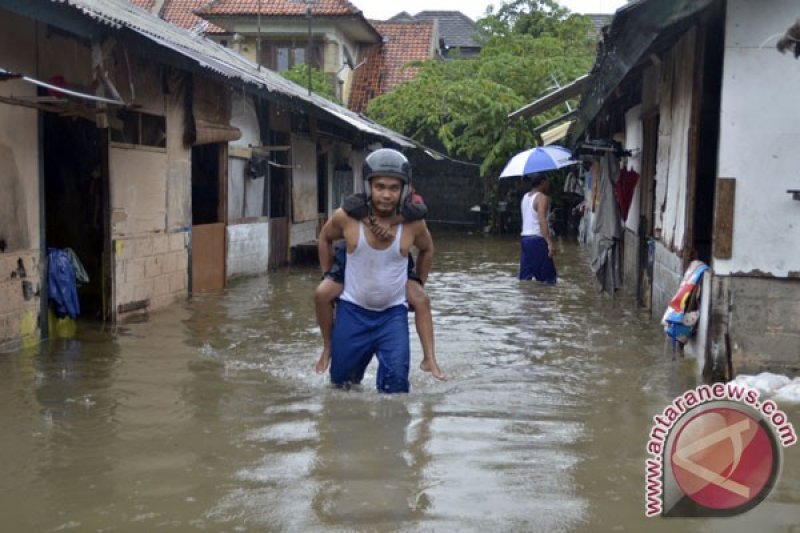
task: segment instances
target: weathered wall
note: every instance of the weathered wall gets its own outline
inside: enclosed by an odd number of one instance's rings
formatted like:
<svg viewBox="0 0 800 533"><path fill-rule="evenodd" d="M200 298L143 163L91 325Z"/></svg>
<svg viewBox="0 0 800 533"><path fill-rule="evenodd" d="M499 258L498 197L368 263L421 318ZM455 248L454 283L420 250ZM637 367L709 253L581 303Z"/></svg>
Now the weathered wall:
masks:
<svg viewBox="0 0 800 533"><path fill-rule="evenodd" d="M797 147L800 142L800 108L797 104L797 89L800 85L800 63L789 54L783 55L774 50L775 41L798 16L798 6L795 0L773 0L767 10L758 2L732 0L727 3L718 175L736 180L732 257L728 259L714 259L713 266L717 274L765 274L779 277L800 276L800 202L792 200L786 189L799 189Z"/></svg>
<svg viewBox="0 0 800 533"><path fill-rule="evenodd" d="M652 301L652 305L651 310L653 318L660 319L670 301L678 290L683 273L683 262L680 256L677 255L668 249L660 242L656 241L653 270Z"/></svg>
<svg viewBox="0 0 800 533"><path fill-rule="evenodd" d="M166 117L167 148L112 144L109 153L112 231L114 246L115 284L112 303L119 319L125 319L133 308L157 309L187 295L188 261L187 230L191 214L191 149L184 144L185 115L183 101L184 78L176 74L169 78L170 90L168 95L162 94L161 72L158 66L136 57L132 59L136 74L132 80L127 79L127 69L116 69L114 79L124 99L135 101L141 111ZM131 80L134 85L134 94L129 90Z"/></svg>
<svg viewBox="0 0 800 533"><path fill-rule="evenodd" d="M657 237L668 247L678 252L682 251L685 245L688 156L690 119L693 99L693 84L696 31L692 28L678 40L674 47L665 54L662 64L660 86L658 147L657 152L655 203L655 219L654 226Z"/></svg>
<svg viewBox="0 0 800 533"><path fill-rule="evenodd" d="M28 250L39 247L39 176L37 111L29 108L0 103L0 192L0 241L4 241L5 252ZM35 76L36 67L35 25L29 21L0 10L0 68ZM12 96L29 97L36 95L36 89L33 85L17 80L0 82L0 96Z"/></svg>
<svg viewBox="0 0 800 533"><path fill-rule="evenodd" d="M21 344L36 343L40 337L39 311L40 269L40 255L38 250L23 250L10 253L0 253L0 351L16 347Z"/></svg>
<svg viewBox="0 0 800 533"><path fill-rule="evenodd" d="M40 250L40 213L38 113L35 109L2 103L0 107L0 208L0 240L4 251L0 251L0 350L37 342L41 335L40 316L41 261ZM68 82L81 83L85 81L88 68L83 68L82 59L87 58L86 49L75 42L54 34L49 35L40 27L38 44L36 24L28 19L0 10L0 67L40 79L47 79L54 74L65 73L64 57L77 64L69 71ZM34 85L18 80L0 82L0 96L32 97L38 93Z"/></svg>
<svg viewBox="0 0 800 533"><path fill-rule="evenodd" d="M241 133L241 138L230 143L228 181L228 220L233 221L253 217L261 217L264 213L264 189L266 180L263 176L255 179L247 176L245 170L247 162L252 153L251 146L261 146L260 129L257 118L256 109L251 96L243 96L238 92L234 92L232 96L232 112L231 125L240 129ZM260 155L267 157L266 153Z"/></svg>
<svg viewBox="0 0 800 533"><path fill-rule="evenodd" d="M115 269L116 291L115 305L119 319L124 320L130 312L142 310L153 310L167 305L186 296L188 287L187 234L182 232L168 234L160 233L115 240ZM136 307L132 311L126 310L131 306Z"/></svg>
<svg viewBox="0 0 800 533"><path fill-rule="evenodd" d="M267 272L268 268L269 236L269 225L266 221L260 223L231 225L227 226L227 243L228 249L226 271L228 279L238 276L263 274Z"/></svg>
<svg viewBox="0 0 800 533"><path fill-rule="evenodd" d="M316 143L307 137L292 136L292 147L291 151L292 163L292 222L297 223L318 219L317 179L317 158Z"/></svg>
<svg viewBox="0 0 800 533"><path fill-rule="evenodd" d="M800 289L800 281L795 280L729 276L714 276L712 305L717 309L731 309L728 323L721 326L717 338L721 340L721 333L726 331L730 334L732 356L736 371L755 372L766 368L780 371L787 370L793 373L800 371Z"/></svg>
<svg viewBox="0 0 800 533"><path fill-rule="evenodd" d="M317 219L300 223L292 224L290 230L290 246L306 243L316 240L317 236L317 230L318 222Z"/></svg>

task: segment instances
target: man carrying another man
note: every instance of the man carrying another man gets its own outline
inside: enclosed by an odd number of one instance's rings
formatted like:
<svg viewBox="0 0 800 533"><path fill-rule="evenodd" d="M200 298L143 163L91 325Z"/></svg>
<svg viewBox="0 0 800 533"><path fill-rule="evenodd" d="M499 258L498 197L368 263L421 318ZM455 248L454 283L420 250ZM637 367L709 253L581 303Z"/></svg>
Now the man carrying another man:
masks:
<svg viewBox="0 0 800 533"><path fill-rule="evenodd" d="M378 391L387 393L408 392L409 359L410 355L406 285L408 278L408 254L413 245L418 251L416 270L421 280L425 282L432 266L433 240L423 219L391 226L392 239L388 242L365 230L364 223L349 216L340 207L323 227L319 239L319 259L324 272L333 266L333 241L344 238L346 242L347 260L343 291L337 306L332 335L330 376L333 384L341 387L360 383L374 354L379 360L376 384ZM389 226L408 192L411 170L408 160L398 151L391 149L379 149L366 158L363 169L365 188L375 221Z"/></svg>

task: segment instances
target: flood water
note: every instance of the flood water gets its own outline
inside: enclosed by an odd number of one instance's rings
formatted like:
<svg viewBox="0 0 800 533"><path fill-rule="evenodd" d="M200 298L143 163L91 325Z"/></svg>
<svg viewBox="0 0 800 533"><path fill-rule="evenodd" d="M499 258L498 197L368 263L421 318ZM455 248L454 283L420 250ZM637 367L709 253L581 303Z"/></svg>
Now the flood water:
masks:
<svg viewBox="0 0 800 533"><path fill-rule="evenodd" d="M0 443L0 531L643 531L796 531L800 520L800 445L785 449L783 472L768 500L742 516L728 519L645 519L644 514L645 445L653 417L677 395L697 384L692 363L673 359L660 328L623 297L614 301L593 292L586 251L562 241L557 261L561 282L553 288L514 280L519 249L516 238L436 235L437 254L427 289L432 299L439 362L451 379L441 384L417 368L422 353L412 327L412 393L389 397L374 393L374 362L360 391L335 391L311 369L321 347L310 297L319 277L315 269L298 269L233 282L224 294L201 296L111 330L81 323L78 339L49 341L32 350L0 355ZM800 424L800 408L781 404L797 428Z"/></svg>

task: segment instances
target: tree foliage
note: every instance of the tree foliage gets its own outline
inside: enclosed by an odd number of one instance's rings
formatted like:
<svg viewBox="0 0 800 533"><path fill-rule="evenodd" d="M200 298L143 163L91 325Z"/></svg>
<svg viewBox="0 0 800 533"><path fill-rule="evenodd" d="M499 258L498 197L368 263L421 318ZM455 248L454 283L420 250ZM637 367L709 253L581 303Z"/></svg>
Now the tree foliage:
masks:
<svg viewBox="0 0 800 533"><path fill-rule="evenodd" d="M426 143L443 146L448 153L454 156L480 162L482 176L495 175L512 154L535 145L534 127L566 111L563 105L533 119L508 120L508 114L551 91L557 83L564 84L586 73L593 61L593 47L588 38L590 23L586 17L572 15L552 0L517 0L504 4L495 12L490 9L486 17L478 22L482 37L482 51L477 59L430 60L407 65L419 69L416 79L402 84L389 93L371 101L368 110L370 117L387 126Z"/></svg>
<svg viewBox="0 0 800 533"><path fill-rule="evenodd" d="M312 92L334 102L338 102L338 100L334 86L330 77L316 67L311 67L312 81ZM284 77L303 87L308 88L308 65L299 64L281 72Z"/></svg>

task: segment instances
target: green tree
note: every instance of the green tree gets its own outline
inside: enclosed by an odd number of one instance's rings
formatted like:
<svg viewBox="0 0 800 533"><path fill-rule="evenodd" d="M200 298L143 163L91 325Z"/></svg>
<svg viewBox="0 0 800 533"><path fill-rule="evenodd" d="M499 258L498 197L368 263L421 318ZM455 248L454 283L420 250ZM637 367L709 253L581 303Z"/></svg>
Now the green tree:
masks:
<svg viewBox="0 0 800 533"><path fill-rule="evenodd" d="M391 92L371 101L367 113L382 124L428 144L442 145L450 155L480 162L482 176L495 175L512 154L535 145L533 128L562 113L565 109L555 109L534 119L507 120L508 114L552 90L556 81L562 84L588 72L593 59L592 47L587 38L590 23L586 17L574 16L551 0L517 0L503 5L496 14L490 10L488 16L478 22L483 34L483 47L479 58L418 62L407 65L420 69L415 79L400 85Z"/></svg>
<svg viewBox="0 0 800 533"><path fill-rule="evenodd" d="M338 102L338 100L333 83L329 76L316 67L311 67L312 77L312 92L334 102ZM281 73L285 78L307 89L308 87L308 66L300 64L283 71Z"/></svg>

